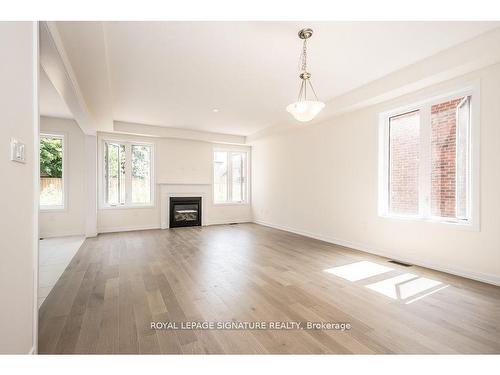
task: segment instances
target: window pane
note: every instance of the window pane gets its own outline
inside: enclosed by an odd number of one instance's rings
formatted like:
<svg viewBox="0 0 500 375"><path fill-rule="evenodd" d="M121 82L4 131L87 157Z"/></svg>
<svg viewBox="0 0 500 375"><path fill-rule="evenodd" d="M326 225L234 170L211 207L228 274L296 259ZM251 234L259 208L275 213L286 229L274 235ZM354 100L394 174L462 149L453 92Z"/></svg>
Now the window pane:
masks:
<svg viewBox="0 0 500 375"><path fill-rule="evenodd" d="M143 145L132 145L132 203L151 203L151 146Z"/></svg>
<svg viewBox="0 0 500 375"><path fill-rule="evenodd" d="M63 191L63 137L40 137L40 206L64 206Z"/></svg>
<svg viewBox="0 0 500 375"><path fill-rule="evenodd" d="M244 183L244 153L232 153L232 201L237 202L241 202L245 200Z"/></svg>
<svg viewBox="0 0 500 375"><path fill-rule="evenodd" d="M227 152L223 152L215 151L214 154L214 198L215 202L225 202L228 200L227 181L228 175Z"/></svg>
<svg viewBox="0 0 500 375"><path fill-rule="evenodd" d="M459 216L466 216L467 174L469 117L469 105L464 103L464 97L441 103L432 106L431 111L431 210L432 216L455 218ZM461 123L456 123L459 116ZM458 207L460 212L456 212Z"/></svg>
<svg viewBox="0 0 500 375"><path fill-rule="evenodd" d="M458 106L457 115L457 187L456 191L457 197L456 202L457 200L456 216L460 219L468 219L469 217L468 201L470 168L469 162L470 158L470 97L468 97Z"/></svg>
<svg viewBox="0 0 500 375"><path fill-rule="evenodd" d="M125 204L125 146L123 145L111 143L105 143L106 150L105 155L105 174L107 191L106 192L106 199L107 203L112 205Z"/></svg>
<svg viewBox="0 0 500 375"><path fill-rule="evenodd" d="M417 215L419 211L419 160L420 138L420 115L418 111L415 111L390 118L390 144L389 155L390 159L389 210L391 213L403 215Z"/></svg>

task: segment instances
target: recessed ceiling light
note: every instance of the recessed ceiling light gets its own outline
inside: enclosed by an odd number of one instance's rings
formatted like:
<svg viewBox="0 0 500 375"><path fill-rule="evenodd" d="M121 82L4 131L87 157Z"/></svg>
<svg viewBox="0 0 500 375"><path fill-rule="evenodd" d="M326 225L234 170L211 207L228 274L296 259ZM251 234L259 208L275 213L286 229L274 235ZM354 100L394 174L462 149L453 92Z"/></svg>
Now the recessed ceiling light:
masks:
<svg viewBox="0 0 500 375"><path fill-rule="evenodd" d="M218 108L214 108L213 110L212 108L212 112L217 113L220 111Z"/></svg>

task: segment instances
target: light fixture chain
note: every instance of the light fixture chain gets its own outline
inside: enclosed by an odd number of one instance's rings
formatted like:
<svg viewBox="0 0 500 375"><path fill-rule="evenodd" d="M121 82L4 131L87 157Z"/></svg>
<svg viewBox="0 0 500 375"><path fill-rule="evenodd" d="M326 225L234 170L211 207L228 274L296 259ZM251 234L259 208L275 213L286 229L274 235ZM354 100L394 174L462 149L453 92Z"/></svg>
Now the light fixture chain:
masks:
<svg viewBox="0 0 500 375"><path fill-rule="evenodd" d="M301 64L301 70L302 72L306 72L307 70L307 39L304 39L303 44L303 49L301 59L302 66Z"/></svg>

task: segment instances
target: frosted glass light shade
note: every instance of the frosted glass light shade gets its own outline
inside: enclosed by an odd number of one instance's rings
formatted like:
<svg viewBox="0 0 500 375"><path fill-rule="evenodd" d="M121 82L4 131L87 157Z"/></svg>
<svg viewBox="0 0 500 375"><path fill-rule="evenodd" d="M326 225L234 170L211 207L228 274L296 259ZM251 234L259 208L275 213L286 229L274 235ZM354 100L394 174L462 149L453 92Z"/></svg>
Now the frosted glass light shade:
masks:
<svg viewBox="0 0 500 375"><path fill-rule="evenodd" d="M286 107L287 111L292 114L295 119L301 122L307 122L312 120L325 106L324 102L317 101L305 100L303 101L299 101L291 104Z"/></svg>

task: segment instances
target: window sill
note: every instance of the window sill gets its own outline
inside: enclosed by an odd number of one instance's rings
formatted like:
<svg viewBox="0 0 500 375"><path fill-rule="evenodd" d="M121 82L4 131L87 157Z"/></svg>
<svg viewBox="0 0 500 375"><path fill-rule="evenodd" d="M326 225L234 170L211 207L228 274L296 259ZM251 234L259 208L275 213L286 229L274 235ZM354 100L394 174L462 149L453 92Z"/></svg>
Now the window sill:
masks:
<svg viewBox="0 0 500 375"><path fill-rule="evenodd" d="M456 228L461 230L476 231L480 231L479 225L472 222L468 222L452 220L444 220L440 218L425 218L417 216L402 216L386 214L379 214L378 217L395 221L408 222L415 222L435 224L439 224L448 226Z"/></svg>
<svg viewBox="0 0 500 375"><path fill-rule="evenodd" d="M114 210L133 209L151 209L156 207L156 205L154 204L149 204L147 205L124 205L110 206L106 206L104 205L99 207L100 210Z"/></svg>
<svg viewBox="0 0 500 375"><path fill-rule="evenodd" d="M66 208L63 206L56 206L52 207L48 206L42 207L43 206L39 207L39 212L42 213L59 213L66 212Z"/></svg>
<svg viewBox="0 0 500 375"><path fill-rule="evenodd" d="M242 206L249 205L249 203L247 202L213 202L213 205L216 206Z"/></svg>

